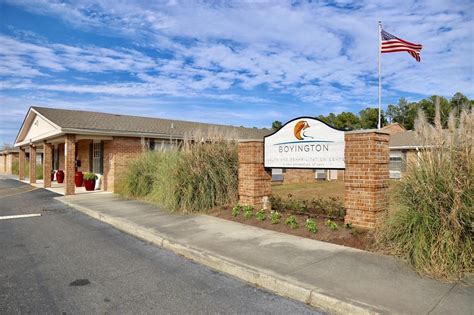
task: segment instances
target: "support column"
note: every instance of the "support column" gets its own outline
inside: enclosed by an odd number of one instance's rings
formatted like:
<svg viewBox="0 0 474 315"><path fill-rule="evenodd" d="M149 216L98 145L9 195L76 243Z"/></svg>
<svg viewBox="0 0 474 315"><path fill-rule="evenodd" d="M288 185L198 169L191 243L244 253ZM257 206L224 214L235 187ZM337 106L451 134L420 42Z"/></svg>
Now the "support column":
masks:
<svg viewBox="0 0 474 315"><path fill-rule="evenodd" d="M25 171L26 157L26 153L24 148L19 148L19 180L24 180L25 178Z"/></svg>
<svg viewBox="0 0 474 315"><path fill-rule="evenodd" d="M383 132L371 130L348 132L345 135L346 148L345 146L345 206L346 210L345 223L351 223L355 226L365 228L372 229L376 227L380 220L381 214L388 209L389 195L388 196L389 176L389 134Z"/></svg>
<svg viewBox="0 0 474 315"><path fill-rule="evenodd" d="M75 194L75 185L74 181L75 173L75 134L65 134L65 142L64 155L65 163L64 168L65 176L64 191L65 195L71 195Z"/></svg>
<svg viewBox="0 0 474 315"><path fill-rule="evenodd" d="M47 188L51 187L51 181L52 161L52 151L53 145L48 143L44 142L43 149L43 188Z"/></svg>
<svg viewBox="0 0 474 315"><path fill-rule="evenodd" d="M36 146L34 145L30 145L29 156L29 181L32 185L32 183L36 183Z"/></svg>
<svg viewBox="0 0 474 315"><path fill-rule="evenodd" d="M264 149L263 140L241 140L238 145L238 159L239 165L238 169L239 189L239 204L244 205L252 205L256 210L265 209L269 209L272 208L268 199L271 194L271 171L264 168L264 156L263 158Z"/></svg>

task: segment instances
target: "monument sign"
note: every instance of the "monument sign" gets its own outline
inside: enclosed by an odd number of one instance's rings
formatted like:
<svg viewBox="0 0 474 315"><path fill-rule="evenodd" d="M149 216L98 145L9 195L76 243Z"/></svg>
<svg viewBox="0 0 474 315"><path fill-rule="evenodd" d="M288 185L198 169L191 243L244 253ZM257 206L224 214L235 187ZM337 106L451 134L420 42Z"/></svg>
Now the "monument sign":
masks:
<svg viewBox="0 0 474 315"><path fill-rule="evenodd" d="M330 126L319 120L308 117L302 117L291 120L276 132L264 138L264 167L269 168L288 168L341 169L345 168L344 156L345 144L345 133Z"/></svg>

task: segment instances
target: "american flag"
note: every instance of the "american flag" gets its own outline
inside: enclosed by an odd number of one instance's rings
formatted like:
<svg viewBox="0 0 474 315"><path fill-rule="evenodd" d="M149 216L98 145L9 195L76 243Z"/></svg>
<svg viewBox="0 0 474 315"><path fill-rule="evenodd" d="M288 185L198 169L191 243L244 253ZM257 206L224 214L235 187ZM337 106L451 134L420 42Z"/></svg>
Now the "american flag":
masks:
<svg viewBox="0 0 474 315"><path fill-rule="evenodd" d="M422 48L422 44L416 44L408 42L397 37L381 29L381 53L387 53L407 51L411 56L413 56L419 63L421 59L420 54Z"/></svg>

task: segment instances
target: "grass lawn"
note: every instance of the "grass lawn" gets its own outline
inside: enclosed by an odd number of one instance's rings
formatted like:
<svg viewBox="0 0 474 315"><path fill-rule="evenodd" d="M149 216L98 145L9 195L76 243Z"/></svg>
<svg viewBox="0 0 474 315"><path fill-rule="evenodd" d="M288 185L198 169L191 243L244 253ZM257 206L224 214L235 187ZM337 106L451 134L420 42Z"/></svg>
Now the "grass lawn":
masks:
<svg viewBox="0 0 474 315"><path fill-rule="evenodd" d="M290 193L295 199L308 200L315 198L338 197L344 200L344 181L336 180L334 181L317 181L313 183L303 184L290 184L272 183L272 193L276 196L283 198L287 198Z"/></svg>

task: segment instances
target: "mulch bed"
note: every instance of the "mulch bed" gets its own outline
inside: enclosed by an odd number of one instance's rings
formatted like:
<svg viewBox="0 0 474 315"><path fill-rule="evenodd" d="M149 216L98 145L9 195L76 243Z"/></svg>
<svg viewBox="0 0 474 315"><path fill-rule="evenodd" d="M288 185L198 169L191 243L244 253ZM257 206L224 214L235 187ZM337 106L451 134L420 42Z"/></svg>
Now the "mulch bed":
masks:
<svg viewBox="0 0 474 315"><path fill-rule="evenodd" d="M334 231L325 226L326 218L320 217L314 218L317 223L318 233L312 233L305 228L305 222L307 218L307 215L300 215L296 214L295 216L299 225L297 229L292 229L284 223L289 213L282 213L281 223L276 224L272 224L268 218L264 221L259 221L254 217L247 219L243 216L243 213L236 217L231 216L231 207L223 207L221 208L215 208L208 212L209 215L257 227L293 235L346 246L365 250L369 250L373 242L373 235L368 231L354 228L350 229L345 228L343 220L339 219L333 220L338 225L338 229Z"/></svg>

